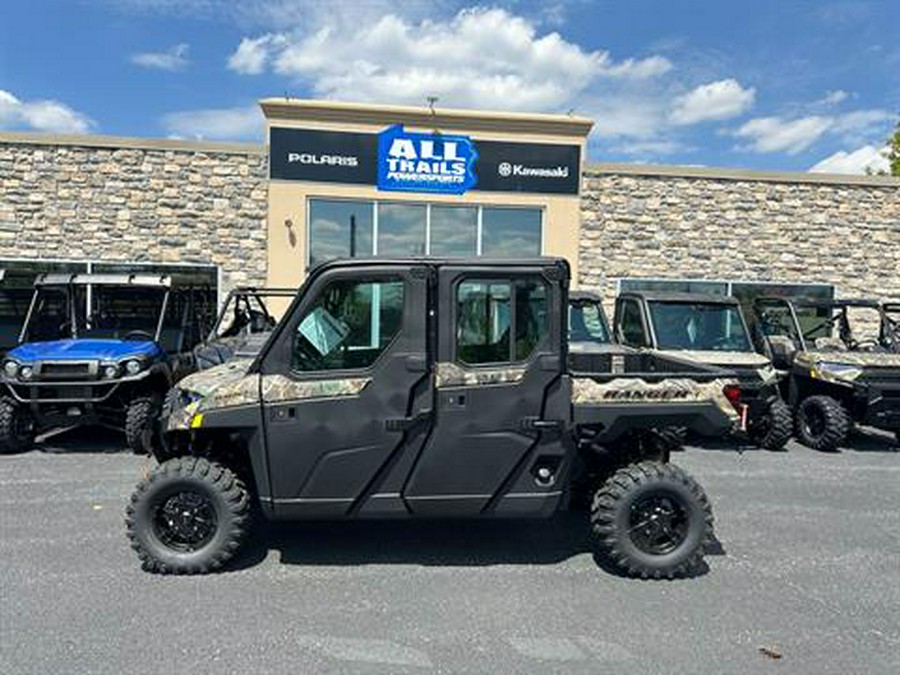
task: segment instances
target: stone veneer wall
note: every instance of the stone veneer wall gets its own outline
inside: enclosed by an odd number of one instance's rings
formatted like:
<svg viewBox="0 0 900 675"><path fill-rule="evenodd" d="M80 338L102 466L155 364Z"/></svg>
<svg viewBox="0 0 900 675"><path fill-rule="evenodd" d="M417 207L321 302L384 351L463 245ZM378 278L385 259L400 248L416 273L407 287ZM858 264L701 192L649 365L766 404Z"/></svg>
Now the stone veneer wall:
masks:
<svg viewBox="0 0 900 675"><path fill-rule="evenodd" d="M580 239L580 286L601 292L610 307L616 292L616 280L622 277L683 278L835 284L839 297L866 296L900 299L900 180L883 178L786 175L733 172L733 176L714 170L598 166L585 169L582 188L582 231Z"/></svg>
<svg viewBox="0 0 900 675"><path fill-rule="evenodd" d="M107 261L217 264L221 267L224 292L236 284L266 282L267 163L264 147L165 141L127 139L82 137L70 140L6 134L0 136L0 257L15 258L89 259Z"/></svg>

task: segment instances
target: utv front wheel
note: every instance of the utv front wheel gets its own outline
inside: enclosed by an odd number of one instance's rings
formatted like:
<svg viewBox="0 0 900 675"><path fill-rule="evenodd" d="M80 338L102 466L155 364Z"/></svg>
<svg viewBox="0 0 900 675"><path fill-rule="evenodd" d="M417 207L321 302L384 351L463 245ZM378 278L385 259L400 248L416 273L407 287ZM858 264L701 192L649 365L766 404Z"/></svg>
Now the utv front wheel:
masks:
<svg viewBox="0 0 900 675"><path fill-rule="evenodd" d="M246 537L250 521L250 496L244 484L228 468L201 458L189 457L172 459L158 466L138 486L126 511L127 534L146 571L168 574L194 574L207 573L218 569L232 558Z"/></svg>
<svg viewBox="0 0 900 675"><path fill-rule="evenodd" d="M152 454L153 447L157 440L158 433L157 424L161 409L157 400L153 397L137 398L130 402L126 408L125 431L127 444L133 453L145 455Z"/></svg>
<svg viewBox="0 0 900 675"><path fill-rule="evenodd" d="M839 402L828 396L811 396L803 401L798 408L796 418L796 434L801 443L813 449L823 451L834 451L844 442L849 432L851 421L847 412Z"/></svg>
<svg viewBox="0 0 900 675"><path fill-rule="evenodd" d="M34 421L29 411L9 398L1 398L0 403L0 454L7 454L24 452L30 449L34 440Z"/></svg>
<svg viewBox="0 0 900 675"><path fill-rule="evenodd" d="M771 404L765 414L759 419L753 421L749 430L749 435L752 442L758 447L769 450L782 450L791 437L793 430L793 420L790 408L783 400L776 399Z"/></svg>
<svg viewBox="0 0 900 675"><path fill-rule="evenodd" d="M595 495L591 513L592 533L597 554L604 565L624 575L645 578L674 578L688 575L697 569L713 536L711 507L703 490L690 475L678 467L665 463L647 461L622 468L606 481Z"/></svg>

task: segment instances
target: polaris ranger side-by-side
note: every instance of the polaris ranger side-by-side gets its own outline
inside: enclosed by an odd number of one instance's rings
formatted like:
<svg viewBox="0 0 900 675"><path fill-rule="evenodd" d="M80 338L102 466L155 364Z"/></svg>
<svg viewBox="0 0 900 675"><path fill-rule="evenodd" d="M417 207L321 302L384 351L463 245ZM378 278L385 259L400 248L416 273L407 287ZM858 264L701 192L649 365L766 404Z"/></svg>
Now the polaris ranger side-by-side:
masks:
<svg viewBox="0 0 900 675"><path fill-rule="evenodd" d="M153 442L153 432L163 397L173 383L194 369L191 348L209 329L197 322L208 313L200 306L213 302L210 290L174 287L169 276L130 274L47 274L37 277L33 297L20 336L20 344L4 356L0 402L0 453L28 450L37 432L88 424L101 424L124 430L129 447L136 452L148 453Z"/></svg>
<svg viewBox="0 0 900 675"><path fill-rule="evenodd" d="M566 506L571 472L576 461L594 464L602 459L579 454L601 442L628 449L605 457L594 488L591 519L596 550L618 571L644 577L671 577L689 573L699 562L712 535L712 511L700 486L651 441L654 427L678 424L705 434L722 434L735 425L737 388L725 373L648 372L651 355L637 355L618 372L579 370L579 363L568 364L566 335L569 269L565 260L358 260L330 262L315 268L260 353L252 360L235 359L180 381L163 416L168 453L174 454L140 482L127 509L127 533L145 569L165 573L202 573L217 569L233 556L246 536L254 503L267 519L547 517ZM608 355L588 355L586 363L596 365ZM592 436L594 445L578 443L583 434Z"/></svg>
<svg viewBox="0 0 900 675"><path fill-rule="evenodd" d="M883 318L883 306L875 300L786 300L778 298L759 298L754 305L759 336L777 367L789 373L783 384L785 398L794 410L796 435L803 444L818 450L835 450L843 443L853 422L894 432L900 441L900 354L892 351L892 343L884 338L884 323L878 328L879 318ZM860 334L851 320L851 313L869 313L871 334L868 338Z"/></svg>
<svg viewBox="0 0 900 675"><path fill-rule="evenodd" d="M733 297L687 293L625 292L617 298L614 322L616 337L622 344L670 357L729 369L735 372L740 382L742 403L745 407L744 425L748 436L755 445L770 450L782 450L792 434L791 410L780 396L777 373L769 358L755 351L739 302Z"/></svg>
<svg viewBox="0 0 900 675"><path fill-rule="evenodd" d="M228 294L212 330L205 340L193 349L198 370L204 370L220 364L232 358L252 358L259 352L277 323L270 304L273 299L278 298L290 299L296 295L296 289L284 288L265 288L242 286L234 289Z"/></svg>

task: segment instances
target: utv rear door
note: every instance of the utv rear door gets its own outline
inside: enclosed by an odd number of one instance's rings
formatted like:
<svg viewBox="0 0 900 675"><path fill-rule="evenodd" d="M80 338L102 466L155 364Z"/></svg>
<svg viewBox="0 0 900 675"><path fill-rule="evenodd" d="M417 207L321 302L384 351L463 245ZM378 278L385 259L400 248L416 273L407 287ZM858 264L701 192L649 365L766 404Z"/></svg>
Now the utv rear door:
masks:
<svg viewBox="0 0 900 675"><path fill-rule="evenodd" d="M563 263L541 267L441 267L438 276L438 340L435 373L435 424L403 493L408 506L416 515L455 516L479 514L537 515L554 511L560 498L566 468L562 429L569 412L569 383L563 372L567 273Z"/></svg>
<svg viewBox="0 0 900 675"><path fill-rule="evenodd" d="M276 517L335 517L361 512L376 514L406 513L397 487L385 492L392 468L409 451L414 452L431 425L431 387L426 350L428 268L405 265L377 264L327 268L312 276L302 298L294 304L263 359L261 384L272 506Z"/></svg>

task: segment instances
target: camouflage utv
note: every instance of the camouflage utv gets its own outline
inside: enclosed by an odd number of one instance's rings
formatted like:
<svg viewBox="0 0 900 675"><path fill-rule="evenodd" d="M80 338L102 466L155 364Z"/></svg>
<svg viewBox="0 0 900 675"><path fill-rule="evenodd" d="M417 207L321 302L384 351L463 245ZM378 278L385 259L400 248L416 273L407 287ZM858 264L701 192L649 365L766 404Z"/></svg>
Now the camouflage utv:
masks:
<svg viewBox="0 0 900 675"><path fill-rule="evenodd" d="M788 375L782 382L784 396L794 411L795 434L803 444L816 450L833 451L843 444L853 424L866 425L900 434L900 354L894 352L893 336L886 333L883 306L875 300L787 300L779 298L759 298L754 305L759 338L777 367ZM869 335L864 335L862 326L869 325ZM851 318L851 313L857 320L856 326Z"/></svg>
<svg viewBox="0 0 900 675"><path fill-rule="evenodd" d="M617 298L614 322L616 339L623 344L668 358L732 370L739 377L743 410L742 427L751 441L759 447L771 450L783 450L792 433L791 411L780 395L778 375L770 359L755 350L739 301L733 297L687 293L625 292Z"/></svg>

